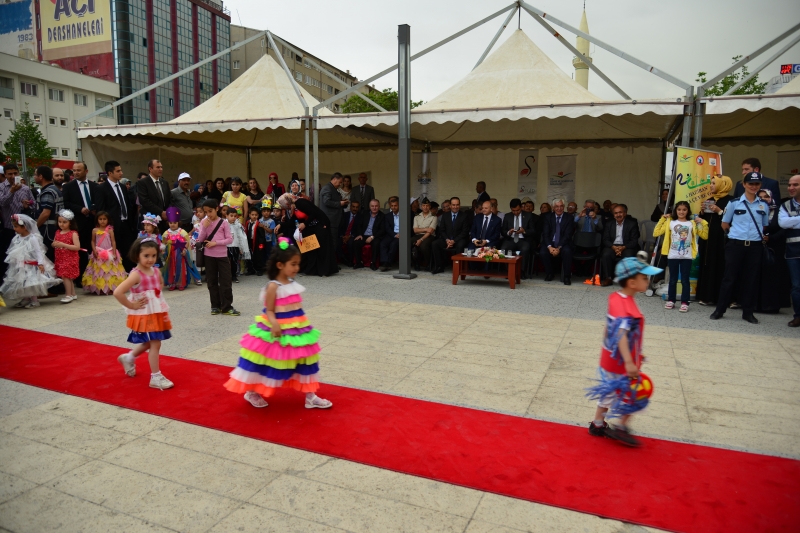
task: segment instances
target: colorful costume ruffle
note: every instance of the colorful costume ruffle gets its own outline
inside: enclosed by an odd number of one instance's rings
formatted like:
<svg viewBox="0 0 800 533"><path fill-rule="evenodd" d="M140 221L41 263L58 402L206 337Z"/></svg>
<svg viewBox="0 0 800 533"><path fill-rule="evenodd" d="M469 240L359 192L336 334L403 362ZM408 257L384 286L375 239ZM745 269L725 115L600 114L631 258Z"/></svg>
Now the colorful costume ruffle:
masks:
<svg viewBox="0 0 800 533"><path fill-rule="evenodd" d="M185 288L189 283L190 277L200 282L200 276L188 250L189 236L187 232L181 229L175 231L168 229L163 235L163 241L165 245L165 259L163 277L165 286L174 286L179 289ZM182 252L186 251L185 256Z"/></svg>
<svg viewBox="0 0 800 533"><path fill-rule="evenodd" d="M112 245L110 231L114 231L112 226L106 226L106 228L93 230L96 240L95 245L97 257L92 253L82 278L82 285L85 292L93 292L97 294L110 294L126 279L128 275L123 266L120 254Z"/></svg>
<svg viewBox="0 0 800 533"><path fill-rule="evenodd" d="M285 286L274 280L270 282L278 284L275 313L281 328L281 335L277 340L273 336L265 308L263 315L257 317L241 340L240 356L237 367L230 373L230 378L224 385L230 392L241 393L254 391L265 397L271 396L277 388L285 387L304 392L316 392L319 386L318 377L319 368L318 364L320 348L318 344L319 332L311 326L301 307L302 301L301 294L305 289L295 281Z"/></svg>
<svg viewBox="0 0 800 533"><path fill-rule="evenodd" d="M7 251L5 261L8 265L0 292L10 301L33 297L42 297L48 294L48 288L61 283L61 279L57 277L53 263L45 255L45 249L41 235L37 232L25 236L15 235ZM40 272L39 265L43 265L45 269L44 273Z"/></svg>
<svg viewBox="0 0 800 533"><path fill-rule="evenodd" d="M127 341L135 344L147 343L151 340L166 340L171 338L171 323L168 313L169 307L164 299L161 291L160 272L156 267L152 275L146 275L137 268L133 269L139 273L141 279L140 283L131 288L129 302L137 301L144 298L148 303L140 309L126 309L127 317L127 327L132 329Z"/></svg>

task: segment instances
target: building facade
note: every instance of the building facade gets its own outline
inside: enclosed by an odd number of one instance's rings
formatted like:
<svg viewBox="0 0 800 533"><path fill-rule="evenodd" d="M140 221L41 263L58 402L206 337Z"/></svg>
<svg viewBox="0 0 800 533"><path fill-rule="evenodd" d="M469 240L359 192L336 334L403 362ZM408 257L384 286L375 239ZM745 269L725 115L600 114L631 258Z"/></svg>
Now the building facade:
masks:
<svg viewBox="0 0 800 533"><path fill-rule="evenodd" d="M358 79L347 70L340 69L306 52L291 43L286 43L300 53L299 55L277 42L279 49L276 54L265 37L253 41L231 52L230 57L231 81L235 80L263 56L267 52L277 61L280 53L298 83L320 102L338 94L346 87L350 87L358 83ZM263 31L231 24L230 29L231 45L245 40ZM327 107L337 113L347 98L341 98ZM310 63L309 59L315 62L335 75L337 79L332 79ZM368 94L373 87L366 86L361 89L362 94Z"/></svg>
<svg viewBox="0 0 800 533"><path fill-rule="evenodd" d="M101 80L37 61L0 53L0 107L2 111L0 122L0 143L6 142L17 121L26 110L34 122L38 124L49 144L54 165L63 168L72 168L72 162L81 160L75 127L77 120L111 103L119 95L119 84ZM79 124L81 126L100 126L117 124L113 109ZM101 169L90 169L95 173Z"/></svg>

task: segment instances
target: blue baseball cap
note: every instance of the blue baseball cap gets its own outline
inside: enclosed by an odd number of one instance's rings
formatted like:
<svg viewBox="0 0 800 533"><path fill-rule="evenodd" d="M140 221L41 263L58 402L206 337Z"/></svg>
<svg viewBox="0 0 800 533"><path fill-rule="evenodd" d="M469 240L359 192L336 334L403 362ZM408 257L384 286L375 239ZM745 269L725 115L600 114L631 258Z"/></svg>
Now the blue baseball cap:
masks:
<svg viewBox="0 0 800 533"><path fill-rule="evenodd" d="M640 273L650 276L663 272L663 269L657 268L636 257L627 257L629 258L624 258L618 262L615 268L615 275L614 282L618 282L622 279L630 278Z"/></svg>

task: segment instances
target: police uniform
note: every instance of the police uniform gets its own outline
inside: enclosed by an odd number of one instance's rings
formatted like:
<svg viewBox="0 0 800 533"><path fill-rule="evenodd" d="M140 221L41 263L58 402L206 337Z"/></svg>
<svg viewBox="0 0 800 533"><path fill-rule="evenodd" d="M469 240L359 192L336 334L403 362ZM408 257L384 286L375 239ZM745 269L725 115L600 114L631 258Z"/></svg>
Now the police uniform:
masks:
<svg viewBox="0 0 800 533"><path fill-rule="evenodd" d="M710 318L717 319L723 316L735 293L739 295L738 301L742 308L742 318L755 324L758 320L753 317L760 278L760 274L763 251L762 236L765 228L769 223L769 205L757 196L753 202L748 201L746 194L729 202L722 217L722 222L729 224L728 240L725 246L725 269L716 309ZM761 173L754 172L745 176L744 183L762 183Z"/></svg>
<svg viewBox="0 0 800 533"><path fill-rule="evenodd" d="M779 226L784 229L786 240L786 249L785 258L789 269L792 282L792 291L791 295L793 306L794 318L789 324L790 327L800 327L800 283L800 204L791 197L784 202L780 208L779 217Z"/></svg>

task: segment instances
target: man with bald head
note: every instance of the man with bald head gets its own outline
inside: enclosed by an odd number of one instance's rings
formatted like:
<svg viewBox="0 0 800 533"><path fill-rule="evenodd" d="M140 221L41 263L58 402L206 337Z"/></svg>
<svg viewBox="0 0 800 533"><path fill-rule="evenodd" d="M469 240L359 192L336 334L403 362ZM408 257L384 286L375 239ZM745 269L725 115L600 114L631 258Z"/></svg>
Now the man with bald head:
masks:
<svg viewBox="0 0 800 533"><path fill-rule="evenodd" d="M789 198L779 207L779 226L785 230L786 238L786 250L785 257L790 273L792 288L791 295L794 314L793 320L788 323L788 327L800 327L800 174L791 177L788 184Z"/></svg>
<svg viewBox="0 0 800 533"><path fill-rule="evenodd" d="M572 240L575 224L574 215L565 213L565 203L563 199L557 199L552 204L553 211L543 215L542 243L540 257L545 267L545 281L552 281L554 277L552 262L557 257L562 258L562 280L565 285L571 285L571 274L573 249L572 248Z"/></svg>

